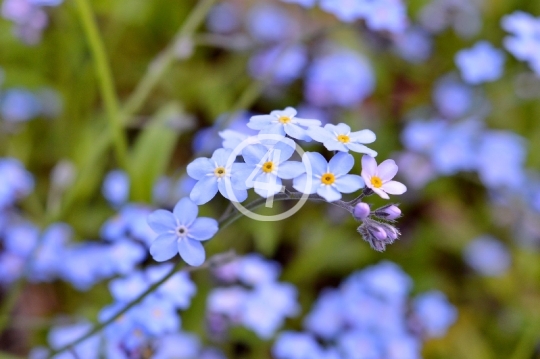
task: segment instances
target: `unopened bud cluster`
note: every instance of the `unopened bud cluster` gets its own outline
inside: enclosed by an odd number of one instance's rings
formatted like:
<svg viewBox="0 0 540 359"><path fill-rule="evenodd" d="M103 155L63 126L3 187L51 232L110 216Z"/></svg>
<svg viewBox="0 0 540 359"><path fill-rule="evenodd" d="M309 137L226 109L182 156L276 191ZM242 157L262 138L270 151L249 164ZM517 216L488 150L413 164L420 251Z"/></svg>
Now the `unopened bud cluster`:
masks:
<svg viewBox="0 0 540 359"><path fill-rule="evenodd" d="M390 204L377 209L375 211L371 211L370 206L364 202L359 202L354 207L352 213L355 219L362 222L362 223L357 230L362 235L364 240L369 243L374 250L381 251L385 251L386 245L391 244L399 237L400 233L398 229L388 222L392 222L401 215L401 210L394 204ZM378 220L371 218L375 216Z"/></svg>

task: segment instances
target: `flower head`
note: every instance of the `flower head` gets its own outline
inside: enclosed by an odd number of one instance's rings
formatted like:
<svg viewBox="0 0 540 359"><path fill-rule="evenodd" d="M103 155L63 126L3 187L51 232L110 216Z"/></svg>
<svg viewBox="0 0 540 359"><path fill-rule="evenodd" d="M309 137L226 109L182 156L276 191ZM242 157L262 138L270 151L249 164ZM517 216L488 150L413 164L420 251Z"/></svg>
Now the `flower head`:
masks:
<svg viewBox="0 0 540 359"><path fill-rule="evenodd" d="M238 190L227 184L231 182L231 177L233 173L237 168L237 164L228 164L228 161L233 151L228 149L218 149L213 154L211 158L199 158L190 163L187 167L187 171L190 176L198 181L191 191L190 196L191 200L200 205L208 202L217 194L218 190L226 199L242 202L247 198L247 191L244 189Z"/></svg>
<svg viewBox="0 0 540 359"><path fill-rule="evenodd" d="M148 224L158 235L150 247L150 252L154 259L160 262L170 259L179 253L182 259L191 266L199 266L205 261L205 250L200 242L212 238L218 230L218 223L215 219L205 217L197 218L198 212L198 207L193 201L187 198L182 198L175 206L172 213L168 211L159 209L151 213L148 217Z"/></svg>
<svg viewBox="0 0 540 359"><path fill-rule="evenodd" d="M385 199L389 199L388 194L398 195L403 193L407 190L405 185L399 182L390 180L397 174L398 167L393 160L384 160L378 167L375 159L371 156L365 155L362 159L362 170L361 175L364 180L367 187L371 189L381 197Z"/></svg>
<svg viewBox="0 0 540 359"><path fill-rule="evenodd" d="M316 193L330 202L338 200L342 197L341 193L351 193L365 186L361 176L348 174L354 164L354 159L352 155L341 152L336 155L328 163L321 154L314 152L306 152L302 159L304 163L309 162L313 173L306 173L294 178L293 185L294 188L306 194L312 194Z"/></svg>
<svg viewBox="0 0 540 359"><path fill-rule="evenodd" d="M268 115L252 116L247 126L252 129L261 130L261 134L275 134L285 136L286 134L293 138L303 140L312 140L306 133L306 128L314 126L320 126L321 122L317 120L296 118L297 111L293 107L288 107L282 111L273 111Z"/></svg>
<svg viewBox="0 0 540 359"><path fill-rule="evenodd" d="M345 124L341 123L337 125L328 124L323 127L313 127L307 130L310 137L316 141L323 143L326 148L330 151L338 151L347 152L350 150L355 152L364 153L374 157L378 154L362 144L375 142L376 136L371 130L364 130L352 132L350 127Z"/></svg>

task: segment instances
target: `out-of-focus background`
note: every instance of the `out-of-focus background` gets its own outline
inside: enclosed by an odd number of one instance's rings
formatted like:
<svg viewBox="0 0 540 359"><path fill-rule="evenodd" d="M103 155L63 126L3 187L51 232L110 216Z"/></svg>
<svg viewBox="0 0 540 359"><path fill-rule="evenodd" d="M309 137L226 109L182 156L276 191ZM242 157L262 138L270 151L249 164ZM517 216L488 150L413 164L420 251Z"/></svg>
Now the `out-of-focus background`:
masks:
<svg viewBox="0 0 540 359"><path fill-rule="evenodd" d="M540 2L512 0L373 0L201 1L53 0L1 0L0 35L0 325L0 357L46 357L47 347L58 348L82 336L113 302L121 307L147 286L149 269L157 264L147 252L154 235L146 226L146 216L155 208L171 209L180 198L188 195L194 183L185 168L196 157L208 157L223 144L219 132L229 128L246 134L248 117L293 106L301 118L314 118L326 123L347 123L354 130L371 129L378 137L370 147L378 152L378 162L391 157L399 166L397 178L409 191L388 201L369 196L372 209L388 203L398 204L403 216L396 221L402 237L381 252L374 251L357 231L358 222L345 211L324 203L307 203L296 215L279 222L262 222L243 217L205 244L207 257L233 249L245 264L192 272L151 303L126 331L104 332L96 340L63 352L61 358L269 358L286 359L539 358L540 350ZM228 202L219 196L199 209L202 215L219 219ZM162 326L158 314L167 298L176 300ZM260 289L258 282L272 276L274 288ZM270 213L282 213L290 203L276 203ZM325 148L309 142L304 149L321 151ZM352 172L360 174L360 155Z"/></svg>

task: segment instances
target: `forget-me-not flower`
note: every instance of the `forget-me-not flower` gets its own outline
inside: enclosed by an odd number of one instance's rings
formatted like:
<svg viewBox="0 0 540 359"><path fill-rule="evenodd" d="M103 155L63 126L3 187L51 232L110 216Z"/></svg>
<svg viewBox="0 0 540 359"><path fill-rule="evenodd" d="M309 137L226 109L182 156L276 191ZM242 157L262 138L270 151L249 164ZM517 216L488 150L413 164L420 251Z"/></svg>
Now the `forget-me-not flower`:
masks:
<svg viewBox="0 0 540 359"><path fill-rule="evenodd" d="M200 242L212 238L218 230L218 222L214 219L205 217L197 218L198 212L198 207L194 202L187 198L182 198L175 206L172 213L168 211L160 209L153 212L148 216L148 224L158 235L150 247L150 252L154 259L160 262L170 259L179 253L182 259L191 266L199 266L205 261L205 250Z"/></svg>
<svg viewBox="0 0 540 359"><path fill-rule="evenodd" d="M282 183L281 179L292 179L305 172L305 168L302 163L295 161L288 161L295 151L295 143L289 139L283 139L270 148L260 144L255 144L248 146L243 150L242 155L246 164L238 164L244 168L239 170L233 184L239 188L254 188L256 193L265 198L271 197L282 190Z"/></svg>
<svg viewBox="0 0 540 359"><path fill-rule="evenodd" d="M350 127L343 123L337 124L339 125L327 124L323 127L315 127L309 128L307 132L310 137L316 141L322 142L329 151L338 151L347 152L350 150L356 152L368 154L373 157L377 157L377 152L370 149L363 144L375 142L376 136L371 130L364 130L352 132Z"/></svg>
<svg viewBox="0 0 540 359"><path fill-rule="evenodd" d="M461 72L462 77L465 82L472 84L479 84L485 82L491 82L499 79L502 75L504 68L504 63L505 59L502 51L493 47L488 41L480 41L471 48L462 50L457 53L455 57L455 62Z"/></svg>
<svg viewBox="0 0 540 359"><path fill-rule="evenodd" d="M313 126L320 126L322 123L318 120L296 118L297 111L291 107L287 107L282 111L276 110L267 115L252 116L247 126L252 129L259 130L261 134L274 134L283 136L288 135L293 138L303 140L310 140L310 137L306 133L306 128Z"/></svg>
<svg viewBox="0 0 540 359"><path fill-rule="evenodd" d="M218 149L213 154L211 158L199 158L190 163L187 167L187 171L190 176L198 181L190 193L190 197L198 206L208 202L215 196L218 191L226 198L232 201L243 202L247 197L247 191L244 189L237 189L232 187L231 182L231 177L239 164L227 163L233 151L229 149Z"/></svg>
<svg viewBox="0 0 540 359"><path fill-rule="evenodd" d="M511 256L506 246L501 242L490 236L486 235L477 238L470 242L465 249L463 254L465 262L473 269L481 275L494 277L503 275L507 271L511 264Z"/></svg>
<svg viewBox="0 0 540 359"><path fill-rule="evenodd" d="M297 190L306 194L312 194L316 193L328 201L331 202L341 199L341 193L351 193L365 186L364 181L360 176L348 174L354 164L354 157L348 153L338 152L328 163L321 154L314 152L306 152L303 156L302 160L307 166L306 161L310 164L313 173L306 173L294 178L293 187ZM307 176L311 176L311 185L309 185L310 178Z"/></svg>
<svg viewBox="0 0 540 359"><path fill-rule="evenodd" d="M362 170L361 175L364 180L366 185L381 197L385 199L389 199L388 193L396 195L402 194L407 190L406 186L401 183L396 181L392 181L392 179L396 174L398 170L398 167L393 160L384 160L378 167L375 159L371 156L365 155L362 159Z"/></svg>

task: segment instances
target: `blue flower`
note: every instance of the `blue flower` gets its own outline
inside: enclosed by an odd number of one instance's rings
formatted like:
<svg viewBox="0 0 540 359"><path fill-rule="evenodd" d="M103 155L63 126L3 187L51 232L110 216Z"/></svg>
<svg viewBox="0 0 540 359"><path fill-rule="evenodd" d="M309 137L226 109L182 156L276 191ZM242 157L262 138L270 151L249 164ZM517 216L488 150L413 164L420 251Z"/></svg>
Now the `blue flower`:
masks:
<svg viewBox="0 0 540 359"><path fill-rule="evenodd" d="M218 223L215 219L205 217L197 218L198 212L198 207L194 202L187 198L183 198L175 206L172 213L165 210L157 210L151 213L148 217L148 224L155 232L159 234L150 247L150 252L154 259L160 262L170 259L179 253L182 259L191 266L200 266L205 260L205 250L200 242L212 238L218 230Z"/></svg>
<svg viewBox="0 0 540 359"><path fill-rule="evenodd" d="M291 179L296 177L305 172L304 164L296 161L287 161L293 154L295 149L295 145L293 141L288 139L283 139L271 148L268 148L261 144L254 144L246 147L243 151L242 155L246 164L238 164L243 168L238 173L234 183L239 188L254 188L256 193L263 197L267 198L272 196L277 193L282 191L282 183L281 179Z"/></svg>
<svg viewBox="0 0 540 359"><path fill-rule="evenodd" d="M509 15L504 16L501 21L501 25L506 31L510 32L513 36L509 36L504 39L504 47L519 60L527 61L532 70L538 75L540 72L540 41L538 35L538 31L540 20L528 13L521 11L517 11Z"/></svg>
<svg viewBox="0 0 540 359"><path fill-rule="evenodd" d="M247 191L244 189L237 189L232 187L231 181L231 177L240 164L234 164L229 160L233 151L228 149L218 149L213 154L211 158L199 158L190 163L187 167L187 171L190 176L198 181L191 191L190 196L191 200L200 205L206 203L212 199L218 191L226 198L232 201L241 202L247 198Z"/></svg>
<svg viewBox="0 0 540 359"><path fill-rule="evenodd" d="M254 54L249 63L249 71L252 77L263 80L269 74L277 84L284 85L288 84L298 78L302 75L302 71L307 62L307 51L305 47L299 45L292 47L286 47L282 45L262 50Z"/></svg>
<svg viewBox="0 0 540 359"><path fill-rule="evenodd" d="M281 1L289 3L295 3L307 8L310 8L314 6L316 1L317 0L281 0Z"/></svg>
<svg viewBox="0 0 540 359"><path fill-rule="evenodd" d="M288 135L293 138L303 140L310 140L310 137L306 133L306 128L313 126L320 126L321 122L318 120L295 118L297 112L293 107L288 107L282 111L273 111L268 115L252 116L247 126L250 128L257 130L261 130L260 134L275 134L283 136Z"/></svg>
<svg viewBox="0 0 540 359"><path fill-rule="evenodd" d="M351 193L365 186L364 182L360 176L347 174L352 168L354 164L354 159L352 155L341 152L336 154L328 163L321 154L314 152L306 152L302 159L307 168L311 167L312 172L308 178L308 173L303 174L298 177L294 178L293 185L294 188L306 194L312 194L316 193L330 202L338 200L342 197L341 193Z"/></svg>
<svg viewBox="0 0 540 359"><path fill-rule="evenodd" d="M349 50L342 49L329 54L315 59L307 72L305 84L304 95L307 101L312 104L318 106L338 106L349 108L357 106L367 97L373 92L375 85L375 79L371 65L366 58L356 53Z"/></svg>
<svg viewBox="0 0 540 359"><path fill-rule="evenodd" d="M295 37L299 30L299 24L283 7L272 5L274 4L259 4L252 7L247 14L247 28L251 36L256 40L262 42L277 42Z"/></svg>
<svg viewBox="0 0 540 359"><path fill-rule="evenodd" d="M466 114L472 107L474 96L473 90L458 79L450 75L442 78L436 82L433 92L433 101L440 114L450 119L460 118Z"/></svg>
<svg viewBox="0 0 540 359"><path fill-rule="evenodd" d="M102 188L102 192L107 201L114 206L118 206L126 202L128 198L129 194L130 181L127 173L121 170L113 170L108 173L105 177Z"/></svg>
<svg viewBox="0 0 540 359"><path fill-rule="evenodd" d="M308 135L316 141L323 143L326 148L330 151L338 151L347 152L350 150L356 152L368 154L373 157L377 156L377 152L372 150L362 144L375 142L376 136L371 130L364 130L352 132L350 127L343 123L336 125L328 124L323 127L313 127L308 129Z"/></svg>
<svg viewBox="0 0 540 359"><path fill-rule="evenodd" d="M413 305L413 313L419 321L428 337L442 337L448 329L457 319L457 310L453 305L449 303L444 293L437 291L431 291L422 294L415 298Z"/></svg>
<svg viewBox="0 0 540 359"><path fill-rule="evenodd" d="M482 236L470 242L465 249L464 254L465 262L478 273L485 276L492 276L494 277L503 275L508 269L511 263L511 257L509 251L503 243L490 236Z"/></svg>
<svg viewBox="0 0 540 359"><path fill-rule="evenodd" d="M472 48L459 51L455 57L455 62L461 72L462 77L465 82L472 84L479 84L485 82L491 82L499 79L502 75L504 68L504 63L505 59L502 51L493 47L488 41L479 41Z"/></svg>

